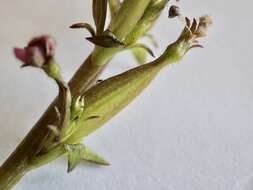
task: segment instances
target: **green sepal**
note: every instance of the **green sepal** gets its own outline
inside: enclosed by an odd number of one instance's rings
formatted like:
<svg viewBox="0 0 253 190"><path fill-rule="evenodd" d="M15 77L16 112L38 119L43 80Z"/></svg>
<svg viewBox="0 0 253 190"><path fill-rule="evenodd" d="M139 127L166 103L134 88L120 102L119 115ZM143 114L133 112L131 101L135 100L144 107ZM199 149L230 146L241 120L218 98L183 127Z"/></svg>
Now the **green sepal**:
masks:
<svg viewBox="0 0 253 190"><path fill-rule="evenodd" d="M82 123L80 122L87 124L86 122L95 122L101 117L93 115L95 116L90 116L86 118L83 118L83 121L79 121L79 117L77 120L72 120L71 124L69 126L65 132L63 133L61 133L61 137L60 140L62 143L67 142L68 144L69 137L70 137L75 133L80 133L78 132L82 131L86 129L83 125L79 124ZM75 140L74 142L76 142L80 141L79 140L79 138L77 141ZM70 143L73 143L73 141L72 142Z"/></svg>
<svg viewBox="0 0 253 190"><path fill-rule="evenodd" d="M105 31L103 34L90 37L86 38L89 41L98 46L104 47L107 48L114 48L121 47L125 46L124 42L123 42L115 36L112 32L108 31Z"/></svg>
<svg viewBox="0 0 253 190"><path fill-rule="evenodd" d="M90 36L95 36L96 33L94 29L90 24L86 23L78 23L71 25L70 28L75 29L85 29L92 35Z"/></svg>
<svg viewBox="0 0 253 190"><path fill-rule="evenodd" d="M65 149L67 153L68 159L68 167L67 171L68 173L74 170L77 165L78 165L80 161L82 156L83 146L82 144L67 144L66 146L65 144Z"/></svg>
<svg viewBox="0 0 253 190"><path fill-rule="evenodd" d="M84 147L82 154L82 159L86 161L100 165L102 165L106 166L110 165L108 161L99 155L89 148L87 146L83 145Z"/></svg>
<svg viewBox="0 0 253 190"><path fill-rule="evenodd" d="M102 157L89 148L85 145L81 144L66 144L65 147L66 153L67 151L68 161L68 170L67 168L68 173L74 170L81 160L84 160L93 163L101 165L109 165L108 161L107 161Z"/></svg>
<svg viewBox="0 0 253 190"><path fill-rule="evenodd" d="M72 102L71 107L70 111L71 109L71 121L75 121L78 120L82 113L84 108L85 102L85 101L84 97L80 96L78 97L74 100Z"/></svg>
<svg viewBox="0 0 253 190"><path fill-rule="evenodd" d="M56 61L52 58L48 60L47 64L44 64L42 68L43 68L43 69L49 77L50 77L55 80L61 80L61 71L59 65L55 62Z"/></svg>
<svg viewBox="0 0 253 190"><path fill-rule="evenodd" d="M107 12L107 0L93 0L93 16L97 31L97 34L99 34L103 33L105 25L106 18Z"/></svg>

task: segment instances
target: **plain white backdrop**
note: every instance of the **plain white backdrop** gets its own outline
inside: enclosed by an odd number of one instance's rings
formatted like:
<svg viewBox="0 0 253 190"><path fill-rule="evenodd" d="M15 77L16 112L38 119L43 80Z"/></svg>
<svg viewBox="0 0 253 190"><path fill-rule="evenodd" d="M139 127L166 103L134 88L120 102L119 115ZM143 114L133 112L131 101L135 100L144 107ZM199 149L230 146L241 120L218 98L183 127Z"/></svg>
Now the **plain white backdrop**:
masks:
<svg viewBox="0 0 253 190"><path fill-rule="evenodd" d="M181 63L164 69L148 89L120 114L95 133L90 136L85 142L110 161L111 167L100 167L88 164L80 165L72 174L66 174L67 162L64 157L27 175L14 190L77 190L81 189L90 190L201 190L251 190L253 186L253 69L252 61L253 57L252 49L253 17L251 0L236 1L224 0L196 0L186 1L182 0L181 5L184 14L191 17L210 13L214 19L214 24L210 30L208 38L203 41L205 49L197 49L190 52ZM53 82L47 79L44 74L35 69L19 69L20 63L12 56L12 46L24 46L32 36L48 33L55 37L58 43L57 58L64 72L65 79L69 79L92 49L92 45L84 40L88 33L81 31L71 31L67 27L75 22L86 21L92 23L91 10L91 0L0 0L0 101L0 162L3 162L34 124L57 93L57 89ZM177 19L171 20L167 18L166 10L151 32L156 37L160 47L154 51L159 56L167 45L175 40L179 34L182 26ZM113 74L120 73L136 65L130 53L126 52L116 56L101 78L104 79Z"/></svg>

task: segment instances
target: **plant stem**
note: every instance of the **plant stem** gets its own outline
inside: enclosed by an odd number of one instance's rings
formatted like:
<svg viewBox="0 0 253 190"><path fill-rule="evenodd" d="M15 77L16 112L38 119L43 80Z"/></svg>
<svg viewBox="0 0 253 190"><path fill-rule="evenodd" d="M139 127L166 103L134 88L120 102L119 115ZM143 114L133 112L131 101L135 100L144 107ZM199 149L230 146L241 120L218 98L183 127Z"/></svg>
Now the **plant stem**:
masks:
<svg viewBox="0 0 253 190"><path fill-rule="evenodd" d="M70 144L78 144L83 138L87 136L100 127L106 122L119 112L126 106L138 95L142 92L155 77L159 72L162 68L169 64L175 63L182 59L184 54L180 54L172 47L167 49L163 55L158 59L152 62L132 69L116 76L110 78L94 86L84 93L85 100L86 104L83 113L84 121L80 121L76 129L68 139L63 143ZM47 155L39 156L33 160L32 165L39 166L44 164L55 159L64 153L64 149L60 144L59 146L52 150ZM94 115L99 115L99 118L93 122L89 120L84 119L88 117Z"/></svg>
<svg viewBox="0 0 253 190"><path fill-rule="evenodd" d="M41 150L46 142L47 138L51 132L47 126L56 122L57 118L54 108L57 104L57 97L43 115L16 149L5 162L0 169L0 190L8 190L12 188L25 174L29 169L29 163L32 158ZM106 64L100 65L94 64L91 60L91 56L89 56L70 81L69 84L73 96L77 96L82 93L91 86L102 71Z"/></svg>
<svg viewBox="0 0 253 190"><path fill-rule="evenodd" d="M109 5L111 13L111 18L113 18L117 15L118 11L120 8L121 3L120 2L119 0L109 0L108 3L109 1Z"/></svg>
<svg viewBox="0 0 253 190"><path fill-rule="evenodd" d="M139 20L143 15L147 7L151 1L152 0L137 0L139 1L133 0L125 0L122 5L117 16L118 17L114 17L111 22L109 28L109 30L113 32L119 39L124 39L134 28L138 22Z"/></svg>
<svg viewBox="0 0 253 190"><path fill-rule="evenodd" d="M48 138L51 132L47 126L49 125L54 125L57 119L57 115L54 108L58 103L58 99L56 98L39 120L15 150L0 168L0 190L10 190L30 169L30 162L44 147L44 145L48 143ZM117 53L119 49L114 49L110 48L108 49L96 47L92 54L91 54L81 66L70 81L69 85L72 95L76 97L82 94L95 83L98 77L112 57ZM109 28L115 35L122 39L124 39L132 30L142 16L151 0L125 0L119 12L117 17L113 18Z"/></svg>

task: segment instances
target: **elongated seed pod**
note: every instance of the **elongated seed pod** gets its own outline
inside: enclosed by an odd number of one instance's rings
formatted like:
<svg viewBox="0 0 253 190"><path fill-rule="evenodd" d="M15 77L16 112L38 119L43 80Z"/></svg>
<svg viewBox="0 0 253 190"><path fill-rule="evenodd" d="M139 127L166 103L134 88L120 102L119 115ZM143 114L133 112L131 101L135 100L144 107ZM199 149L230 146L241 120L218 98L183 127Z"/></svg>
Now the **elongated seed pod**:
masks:
<svg viewBox="0 0 253 190"><path fill-rule="evenodd" d="M68 138L67 143L76 143L81 141L85 137L94 131L101 126L110 119L133 100L137 96L146 88L164 66L174 63L180 60L184 56L185 50L180 47L180 44L174 44L168 48L162 56L155 61L135 68L123 73L116 76L110 78L98 84L89 90L84 94L85 103L85 107L83 113L83 120L79 122L78 126L74 126L76 129L74 133ZM99 117L95 120L86 120L84 119L95 115Z"/></svg>

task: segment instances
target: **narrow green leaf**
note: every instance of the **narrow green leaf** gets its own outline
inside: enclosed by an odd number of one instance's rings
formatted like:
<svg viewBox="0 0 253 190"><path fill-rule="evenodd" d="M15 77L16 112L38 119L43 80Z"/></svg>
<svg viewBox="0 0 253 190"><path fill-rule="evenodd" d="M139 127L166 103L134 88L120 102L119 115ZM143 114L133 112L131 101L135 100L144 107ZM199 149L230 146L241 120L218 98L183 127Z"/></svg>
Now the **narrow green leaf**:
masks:
<svg viewBox="0 0 253 190"><path fill-rule="evenodd" d="M140 49L144 50L148 53L153 57L155 57L155 56L153 52L149 47L144 44L138 43L140 44L136 44L129 47L132 49Z"/></svg>
<svg viewBox="0 0 253 190"><path fill-rule="evenodd" d="M83 145L81 144L68 144L64 146L66 147L65 148L67 152L68 158L68 173L72 171L73 171L80 161L82 156L83 149Z"/></svg>
<svg viewBox="0 0 253 190"><path fill-rule="evenodd" d="M91 37L85 38L89 41L96 45L107 48L113 48L125 46L125 44L115 36L112 32L108 31L104 32L103 34Z"/></svg>
<svg viewBox="0 0 253 190"><path fill-rule="evenodd" d="M101 165L110 165L108 161L107 161L102 157L89 148L87 146L83 145L82 158L83 159L89 162Z"/></svg>
<svg viewBox="0 0 253 190"><path fill-rule="evenodd" d="M97 34L102 34L104 30L106 18L107 12L107 0L93 0L93 16L97 30Z"/></svg>
<svg viewBox="0 0 253 190"><path fill-rule="evenodd" d="M157 48L158 46L158 44L155 38L152 34L146 34L145 37L147 37L149 39L153 46Z"/></svg>
<svg viewBox="0 0 253 190"><path fill-rule="evenodd" d="M75 29L83 29L83 28L88 30L88 32L92 35L90 36L95 36L95 30L94 29L90 24L86 23L77 23L72 25L71 24L70 28Z"/></svg>
<svg viewBox="0 0 253 190"><path fill-rule="evenodd" d="M144 50L140 48L134 48L136 49L132 49L133 56L134 56L137 62L141 65L145 63L146 62L147 54L146 50Z"/></svg>

